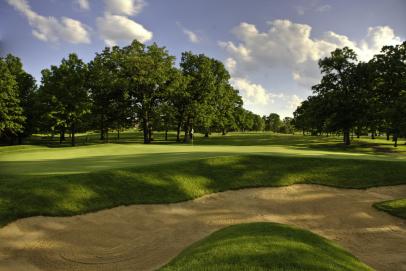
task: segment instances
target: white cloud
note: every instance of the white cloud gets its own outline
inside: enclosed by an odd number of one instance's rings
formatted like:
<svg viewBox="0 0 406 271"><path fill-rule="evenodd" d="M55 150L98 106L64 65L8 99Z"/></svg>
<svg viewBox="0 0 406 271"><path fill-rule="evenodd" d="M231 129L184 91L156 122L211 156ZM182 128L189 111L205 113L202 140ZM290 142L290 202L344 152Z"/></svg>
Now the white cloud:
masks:
<svg viewBox="0 0 406 271"><path fill-rule="evenodd" d="M194 43L198 43L200 40L196 33L195 33L192 31L187 29L183 29L184 34L186 34L190 42Z"/></svg>
<svg viewBox="0 0 406 271"><path fill-rule="evenodd" d="M224 63L224 64L226 68L230 73L234 73L234 70L235 72L237 62L232 58L227 58Z"/></svg>
<svg viewBox="0 0 406 271"><path fill-rule="evenodd" d="M294 94L293 95L280 92L274 92L267 89L260 84L256 84L245 78L241 77L232 77L230 81L233 87L238 90L243 100L245 108L259 114L263 115L267 115L271 112L276 112L283 117L292 116L292 112L301 104L302 100L298 95Z"/></svg>
<svg viewBox="0 0 406 271"><path fill-rule="evenodd" d="M81 10L88 10L90 9L90 5L89 0L77 0L75 1L77 5L78 5Z"/></svg>
<svg viewBox="0 0 406 271"><path fill-rule="evenodd" d="M90 43L90 37L86 26L79 21L66 17L57 18L53 17L47 17L40 15L31 9L29 3L25 0L7 0L8 4L12 6L26 17L33 28L32 33L37 39L47 42L55 42L64 41L75 44L84 43Z"/></svg>
<svg viewBox="0 0 406 271"><path fill-rule="evenodd" d="M330 5L326 4L327 5L322 5L317 7L316 10L318 12L326 12L331 10L332 8Z"/></svg>
<svg viewBox="0 0 406 271"><path fill-rule="evenodd" d="M268 105L274 102L273 98L278 97L282 97L282 94L273 94L269 91L265 89L262 85L253 83L248 80L244 78L240 78L236 77L231 79L230 81L233 87L239 90L240 94L243 98L244 104L249 105Z"/></svg>
<svg viewBox="0 0 406 271"><path fill-rule="evenodd" d="M302 100L296 95L295 94L291 96L288 99L288 109L292 110L292 111L296 110L296 108L300 105L301 105Z"/></svg>
<svg viewBox="0 0 406 271"><path fill-rule="evenodd" d="M298 15L302 15L301 16L308 12L317 12L321 13L330 11L332 8L332 6L327 4L321 5L319 5L319 1L318 0L314 0L312 1L308 1L307 5L294 6L293 8L294 8Z"/></svg>
<svg viewBox="0 0 406 271"><path fill-rule="evenodd" d="M121 15L132 16L140 13L144 7L146 3L142 0L105 0L106 6L106 12L111 13L109 14Z"/></svg>
<svg viewBox="0 0 406 271"><path fill-rule="evenodd" d="M190 42L194 43L198 43L202 40L201 39L196 33L185 27L179 22L176 23L178 26L187 37Z"/></svg>
<svg viewBox="0 0 406 271"><path fill-rule="evenodd" d="M297 24L287 20L275 20L269 23L269 29L265 32L259 32L255 25L244 22L233 29L233 33L239 42L237 43L230 41L220 41L219 46L225 49L233 60L234 75L247 77L253 74L269 72L279 69L287 69L291 71L292 77L298 84L307 88L316 83L320 78L320 74L317 63L318 60L328 55L335 49L347 46L353 49L358 55L360 60L369 60L374 54L378 53L383 45L400 43L400 38L396 36L393 30L387 26L379 26L369 28L366 37L359 42L352 40L346 36L335 33L331 31L325 33L322 37L318 39L311 37L311 26L304 24Z"/></svg>
<svg viewBox="0 0 406 271"><path fill-rule="evenodd" d="M104 17L99 17L95 20L100 34L103 39L108 46L113 46L119 41L123 41L130 42L134 39L137 39L138 41L143 43L147 41L152 39L153 33L144 28L142 25L124 16L117 15L113 15L106 13Z"/></svg>

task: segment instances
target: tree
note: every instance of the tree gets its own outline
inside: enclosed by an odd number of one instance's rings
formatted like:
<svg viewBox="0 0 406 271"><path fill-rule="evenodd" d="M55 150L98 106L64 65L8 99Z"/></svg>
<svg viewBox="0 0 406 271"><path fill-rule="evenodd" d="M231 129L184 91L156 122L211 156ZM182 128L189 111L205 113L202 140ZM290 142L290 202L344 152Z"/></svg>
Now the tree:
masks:
<svg viewBox="0 0 406 271"><path fill-rule="evenodd" d="M23 123L23 127L22 131L18 133L18 139L20 145L22 141L22 138L30 135L34 132L35 128L35 112L36 84L35 79L31 75L24 71L23 66L19 58L10 54L8 54L4 59L12 76L15 78L18 97L20 101L20 106L22 107L23 115L25 119Z"/></svg>
<svg viewBox="0 0 406 271"><path fill-rule="evenodd" d="M100 131L100 139L104 140L108 134L108 129L116 129L118 137L121 129L130 127L132 118L131 105L127 88L123 78L120 73L121 69L122 52L119 47L116 46L112 48L105 48L101 54L96 54L95 58L89 63L89 74L87 84L90 90L90 95L92 102L92 114L99 120L97 125Z"/></svg>
<svg viewBox="0 0 406 271"><path fill-rule="evenodd" d="M4 60L0 58L0 139L12 138L23 131L23 124L25 119L18 95L18 86L14 76L12 74L8 68L7 64Z"/></svg>
<svg viewBox="0 0 406 271"><path fill-rule="evenodd" d="M268 131L278 132L280 127L282 123L279 115L275 113L271 113L267 118L265 126Z"/></svg>
<svg viewBox="0 0 406 271"><path fill-rule="evenodd" d="M360 108L357 98L357 83L353 75L356 65L355 63L357 59L354 51L345 46L343 49L337 49L331 53L331 56L320 60L319 63L320 68L323 75L321 83L312 87L314 93L322 96L324 101L328 104L329 113L328 115L332 125L337 129L342 129L344 136L344 143L349 146L350 142L350 131L354 126L360 114L358 109Z"/></svg>
<svg viewBox="0 0 406 271"><path fill-rule="evenodd" d="M202 126L209 126L213 116L211 100L212 102L216 87L216 79L213 66L213 61L204 55L203 54L195 55L190 52L183 52L180 65L183 75L188 78L188 84L185 90L187 94L185 95L184 106L185 110L184 115L184 142L187 143L191 138L191 133L196 121L199 121Z"/></svg>
<svg viewBox="0 0 406 271"><path fill-rule="evenodd" d="M375 80L380 101L384 107L383 113L393 132L393 136L394 146L397 146L398 137L401 130L402 123L404 122L405 116L403 113L405 105L403 96L406 88L406 42L404 42L400 45L392 46L384 46L380 54L376 55L374 60L376 64L376 82Z"/></svg>
<svg viewBox="0 0 406 271"><path fill-rule="evenodd" d="M134 40L130 46L123 48L122 73L128 84L129 95L133 102L132 106L137 110L137 117L142 127L145 144L150 143L152 139L152 128L153 116L156 112L160 102L166 99L168 95L168 85L170 85L175 57L169 55L165 47L158 47L155 43L148 47Z"/></svg>
<svg viewBox="0 0 406 271"><path fill-rule="evenodd" d="M64 139L65 129L69 129L71 134L71 145L75 147L75 134L82 120L82 117L90 111L90 102L88 90L86 87L87 73L87 65L74 54L70 54L68 59L63 59L59 67L51 65L51 69L46 69L42 71L42 84L40 90L40 98L46 112L42 113L48 117L46 121L52 130L59 129L61 136L61 141Z"/></svg>

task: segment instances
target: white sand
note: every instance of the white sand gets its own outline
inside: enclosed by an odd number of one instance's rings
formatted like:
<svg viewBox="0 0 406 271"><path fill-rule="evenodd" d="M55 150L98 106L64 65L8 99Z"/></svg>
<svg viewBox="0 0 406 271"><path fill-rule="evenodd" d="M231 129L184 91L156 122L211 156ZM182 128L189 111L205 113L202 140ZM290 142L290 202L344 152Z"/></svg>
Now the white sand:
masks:
<svg viewBox="0 0 406 271"><path fill-rule="evenodd" d="M174 204L136 205L115 208L78 216L61 218L47 217L35 217L19 220L0 229L0 270L14 271L49 270L155 270L179 254L185 247L219 229L232 224L259 221L278 222L298 226L335 241L366 263L377 270L398 271L406 270L406 221L373 209L371 205L375 202L397 198L406 197L406 185L376 188L364 190L339 189L313 185L294 185L288 187L247 189L213 194L191 201Z"/></svg>

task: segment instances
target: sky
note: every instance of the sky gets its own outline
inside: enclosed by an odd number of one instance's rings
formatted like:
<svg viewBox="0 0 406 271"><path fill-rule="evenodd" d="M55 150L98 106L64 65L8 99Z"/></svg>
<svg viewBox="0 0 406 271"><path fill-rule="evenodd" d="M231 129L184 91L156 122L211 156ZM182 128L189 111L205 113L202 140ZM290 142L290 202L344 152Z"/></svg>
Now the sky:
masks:
<svg viewBox="0 0 406 271"><path fill-rule="evenodd" d="M232 85L239 90L244 102L244 107L260 115L276 112L282 117L291 116L296 107L311 94L311 86L318 83L321 77L317 62L335 49L347 46L353 49L361 61L367 61L385 45L394 45L406 40L406 0L354 0L350 1L296 0L277 1L267 0L74 0L0 0L0 55L11 53L21 58L25 68L40 84L41 70L57 64L71 52L76 52L84 61L89 61L106 46L118 45L125 46L135 39L148 45L154 42L164 47L179 60L183 50L199 53L221 60L230 72Z"/></svg>

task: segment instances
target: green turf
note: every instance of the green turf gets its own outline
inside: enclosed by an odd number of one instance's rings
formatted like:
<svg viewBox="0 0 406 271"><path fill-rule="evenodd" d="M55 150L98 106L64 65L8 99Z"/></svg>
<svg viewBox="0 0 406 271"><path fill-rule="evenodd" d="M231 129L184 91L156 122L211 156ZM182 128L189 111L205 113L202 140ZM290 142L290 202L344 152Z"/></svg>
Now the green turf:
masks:
<svg viewBox="0 0 406 271"><path fill-rule="evenodd" d="M262 270L275 271L358 271L373 270L334 243L308 231L276 223L252 223L231 226L216 232L187 248L178 256L167 265L160 269L162 271L181 270L208 271L214 270L227 271L252 270L258 271Z"/></svg>
<svg viewBox="0 0 406 271"><path fill-rule="evenodd" d="M406 219L406 199L395 199L397 200L393 200L376 203L375 202L374 207L380 210L387 212L392 215Z"/></svg>
<svg viewBox="0 0 406 271"><path fill-rule="evenodd" d="M94 171L84 173L48 174L29 175L25 174L4 174L0 176L0 226L19 218L40 215L60 216L80 214L91 211L122 205L141 203L158 203L177 202L199 197L203 195L215 192L248 187L275 186L280 186L298 183L310 183L349 188L364 188L373 186L392 185L405 183L406 169L404 162L395 161L333 159L285 156L253 155L242 155L171 162L123 168ZM156 154L156 159L160 160L160 155Z"/></svg>

